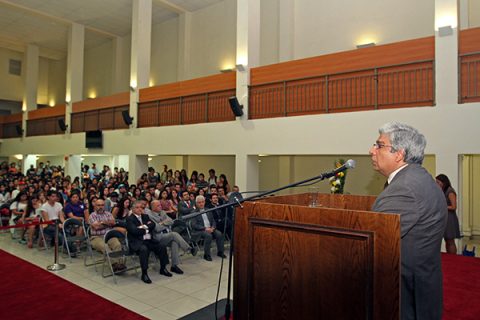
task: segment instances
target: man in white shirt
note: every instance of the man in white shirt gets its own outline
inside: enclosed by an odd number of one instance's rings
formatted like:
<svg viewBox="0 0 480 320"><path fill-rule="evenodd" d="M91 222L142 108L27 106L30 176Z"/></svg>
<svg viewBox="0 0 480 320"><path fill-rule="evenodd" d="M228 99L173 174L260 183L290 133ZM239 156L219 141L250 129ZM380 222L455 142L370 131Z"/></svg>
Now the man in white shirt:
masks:
<svg viewBox="0 0 480 320"><path fill-rule="evenodd" d="M42 216L43 221L53 221L60 222L59 228L62 228L62 225L65 220L65 216L64 214L62 205L57 201L57 193L53 190L49 190L47 194L47 202L42 205L40 209ZM47 225L42 231L51 238L51 245L54 245L55 235L55 225ZM77 249L70 241L68 244L70 251L72 257L76 257L76 253ZM63 234L59 231L59 244L63 243Z"/></svg>

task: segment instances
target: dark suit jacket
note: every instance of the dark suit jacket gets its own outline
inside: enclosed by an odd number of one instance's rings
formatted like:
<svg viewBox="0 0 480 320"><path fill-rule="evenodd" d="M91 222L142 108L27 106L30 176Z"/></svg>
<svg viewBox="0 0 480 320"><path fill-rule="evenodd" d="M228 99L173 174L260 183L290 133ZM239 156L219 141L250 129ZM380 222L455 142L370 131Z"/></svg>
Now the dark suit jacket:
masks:
<svg viewBox="0 0 480 320"><path fill-rule="evenodd" d="M378 197L373 206L372 211L395 213L400 214L401 228L401 272L402 276L401 299L401 319L441 319L442 309L443 292L440 249L448 212L444 195L431 176L424 168L417 164L410 164L397 173L391 182Z"/></svg>
<svg viewBox="0 0 480 320"><path fill-rule="evenodd" d="M192 219L192 229L195 231L204 231L206 227L205 226L203 219L202 214L199 215ZM212 212L208 212L206 213L211 226L212 227L216 228L216 223L213 217Z"/></svg>
<svg viewBox="0 0 480 320"><path fill-rule="evenodd" d="M146 233L146 230L138 228L141 224L137 217L133 213L126 218L127 230L127 234L129 243L129 247L134 251L138 251L143 243L143 237ZM141 216L143 224L148 226L149 232L153 236L153 231L155 227L155 223L151 221L147 214L143 214Z"/></svg>
<svg viewBox="0 0 480 320"><path fill-rule="evenodd" d="M187 206L184 200L181 200L178 204L177 209L178 207L178 217L182 217L182 216L186 215L195 211L195 203L192 201L188 202L190 203L190 207Z"/></svg>

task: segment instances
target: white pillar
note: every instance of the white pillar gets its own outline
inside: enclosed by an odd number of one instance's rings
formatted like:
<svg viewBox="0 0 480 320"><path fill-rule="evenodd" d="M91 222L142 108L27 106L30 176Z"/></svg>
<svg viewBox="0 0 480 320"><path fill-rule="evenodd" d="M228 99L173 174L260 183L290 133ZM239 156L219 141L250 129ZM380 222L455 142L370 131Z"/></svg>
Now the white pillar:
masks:
<svg viewBox="0 0 480 320"><path fill-rule="evenodd" d="M279 17L279 62L289 61L294 59L294 17L295 9L294 0L280 0Z"/></svg>
<svg viewBox="0 0 480 320"><path fill-rule="evenodd" d="M260 1L256 0L245 0L243 1L237 1L237 41L236 64L241 64L246 66L246 71L237 71L236 90L236 96L239 101L244 107L244 119L248 119L248 89L250 77L249 69L259 66L260 62Z"/></svg>
<svg viewBox="0 0 480 320"><path fill-rule="evenodd" d="M237 154L235 158L235 184L239 186L241 192L246 191L257 191L259 187L259 173L258 156L256 155Z"/></svg>
<svg viewBox="0 0 480 320"><path fill-rule="evenodd" d="M457 4L457 0L435 0L435 63L436 103L439 105L447 105L456 106L458 99L458 31ZM452 29L451 33L442 36L439 32L439 28L450 26Z"/></svg>
<svg viewBox="0 0 480 320"><path fill-rule="evenodd" d="M116 167L120 169L121 168L122 168L126 171L130 170L129 169L129 159L130 159L129 155L114 155L112 158L113 164L112 162L111 168L112 170Z"/></svg>
<svg viewBox="0 0 480 320"><path fill-rule="evenodd" d="M142 174L147 172L148 168L148 155L129 155L129 165L128 169L129 175L129 184L136 184L137 180L141 177Z"/></svg>
<svg viewBox="0 0 480 320"><path fill-rule="evenodd" d="M72 23L68 35L67 71L66 84L66 96L65 94L66 107L65 122L67 126L67 132L70 132L71 126L71 122L72 102L75 102L83 100L83 82L84 60L84 49L85 27L82 25L76 23Z"/></svg>
<svg viewBox="0 0 480 320"><path fill-rule="evenodd" d="M36 155L24 155L22 165L23 166L22 171L25 176L31 165L33 165L33 167L36 167L36 162L37 158Z"/></svg>
<svg viewBox="0 0 480 320"><path fill-rule="evenodd" d="M190 58L191 36L191 24L192 14L189 12L185 12L179 15L178 48L177 76L177 80L180 81L188 79L188 75L190 70Z"/></svg>
<svg viewBox="0 0 480 320"><path fill-rule="evenodd" d="M29 44L26 51L25 56L25 87L23 103L26 111L35 110L37 107L37 96L38 86L39 64L39 47L35 45Z"/></svg>
<svg viewBox="0 0 480 320"><path fill-rule="evenodd" d="M66 155L64 159L64 161L65 175L69 175L71 178L73 182L76 176L81 177L82 174L81 169L81 165L82 161L80 155Z"/></svg>
<svg viewBox="0 0 480 320"><path fill-rule="evenodd" d="M137 127L138 119L138 107L139 89L144 88L149 86L150 63L151 49L151 36L152 14L152 0L138 0L133 1L132 20L132 32L131 55L130 88L132 88L130 96L130 114L133 118L133 127Z"/></svg>

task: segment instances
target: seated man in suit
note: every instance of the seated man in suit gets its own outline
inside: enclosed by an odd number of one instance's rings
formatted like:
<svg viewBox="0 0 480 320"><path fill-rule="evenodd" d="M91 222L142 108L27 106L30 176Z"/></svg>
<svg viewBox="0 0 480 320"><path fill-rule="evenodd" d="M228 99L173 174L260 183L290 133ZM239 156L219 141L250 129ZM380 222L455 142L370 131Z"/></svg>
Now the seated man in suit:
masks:
<svg viewBox="0 0 480 320"><path fill-rule="evenodd" d="M227 258L224 254L224 239L223 235L220 231L216 229L216 223L211 212L207 212L199 215L193 218L191 223L193 231L193 237L199 237L204 239L204 259L208 261L212 261L211 253L211 243L213 238L217 239L216 240L217 246L217 256L224 258ZM196 203L197 211L201 212L205 211L205 198L200 195L196 197Z"/></svg>
<svg viewBox="0 0 480 320"><path fill-rule="evenodd" d="M196 209L195 207L195 203L190 199L190 195L188 191L184 191L180 194L182 195L182 200L179 202L178 207L178 216L179 218L185 215L192 213Z"/></svg>
<svg viewBox="0 0 480 320"><path fill-rule="evenodd" d="M158 241L152 239L152 233L155 227L155 223L144 213L144 207L141 201L136 201L133 206L132 214L126 218L127 229L127 233L130 249L139 256L142 272L141 278L143 282L148 283L152 283L152 282L147 273L149 256L151 251L153 251L159 259L160 263L160 274L170 277L173 275L166 269L169 261L166 247L161 245Z"/></svg>
<svg viewBox="0 0 480 320"><path fill-rule="evenodd" d="M179 257L179 247L186 252L187 251L193 251L192 247L185 241L179 233L171 230L171 226L173 225L173 221L165 212L161 210L160 200L153 200L151 204L151 209L148 213L149 218L156 224L153 233L153 238L158 241L163 246L171 246L171 251L172 265L170 271L179 274L183 274L183 271L177 266L180 262Z"/></svg>

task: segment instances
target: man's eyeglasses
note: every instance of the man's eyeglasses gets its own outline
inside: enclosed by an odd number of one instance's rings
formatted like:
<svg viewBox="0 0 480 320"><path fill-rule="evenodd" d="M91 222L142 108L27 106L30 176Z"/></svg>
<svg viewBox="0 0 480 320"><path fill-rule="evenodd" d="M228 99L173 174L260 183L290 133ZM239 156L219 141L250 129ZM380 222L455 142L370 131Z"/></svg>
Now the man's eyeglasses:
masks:
<svg viewBox="0 0 480 320"><path fill-rule="evenodd" d="M392 145L387 145L378 143L374 143L373 146L376 149L380 149L386 147L391 147L393 151L394 149Z"/></svg>

